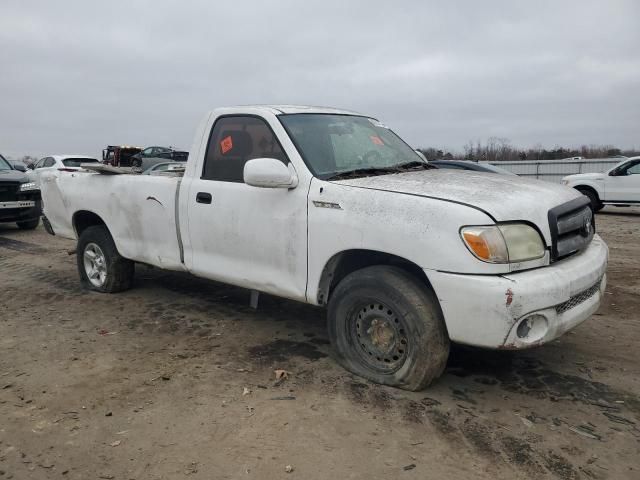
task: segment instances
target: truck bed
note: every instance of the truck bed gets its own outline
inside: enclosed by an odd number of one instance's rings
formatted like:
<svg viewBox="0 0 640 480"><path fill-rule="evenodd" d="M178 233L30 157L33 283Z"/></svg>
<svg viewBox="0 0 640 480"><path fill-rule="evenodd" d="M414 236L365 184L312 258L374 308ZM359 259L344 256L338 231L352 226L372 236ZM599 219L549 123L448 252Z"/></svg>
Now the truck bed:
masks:
<svg viewBox="0 0 640 480"><path fill-rule="evenodd" d="M125 174L105 174L81 171L72 173L66 172L55 172L42 179L47 183L47 187L43 189L44 213L54 227L55 235L75 239L74 216L80 212L84 215L94 214L99 216L109 228L118 250L125 258L171 270L185 270L181 258L181 245L179 237L176 200L181 178L174 176L160 176Z"/></svg>

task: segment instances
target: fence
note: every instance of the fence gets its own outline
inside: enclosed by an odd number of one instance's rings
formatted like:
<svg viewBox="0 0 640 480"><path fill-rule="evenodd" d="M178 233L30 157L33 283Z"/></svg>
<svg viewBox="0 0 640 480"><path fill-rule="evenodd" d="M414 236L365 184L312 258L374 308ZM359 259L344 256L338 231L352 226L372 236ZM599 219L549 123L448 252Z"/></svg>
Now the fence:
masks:
<svg viewBox="0 0 640 480"><path fill-rule="evenodd" d="M552 160L539 160L511 161L505 162L501 161L491 162L494 165L521 176L559 183L563 177L573 174L584 173L599 173L610 169L617 164L621 162L625 158L603 158L601 159L574 159Z"/></svg>

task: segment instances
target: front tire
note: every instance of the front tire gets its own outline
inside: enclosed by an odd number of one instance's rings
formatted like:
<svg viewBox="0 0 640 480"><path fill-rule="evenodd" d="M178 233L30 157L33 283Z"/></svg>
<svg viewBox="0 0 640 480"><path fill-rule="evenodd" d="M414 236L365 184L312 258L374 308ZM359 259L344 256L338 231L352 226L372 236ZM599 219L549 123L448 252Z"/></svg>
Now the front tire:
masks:
<svg viewBox="0 0 640 480"><path fill-rule="evenodd" d="M39 224L40 221L39 216L38 218L26 221L15 222L19 228L23 230L32 230L36 228Z"/></svg>
<svg viewBox="0 0 640 480"><path fill-rule="evenodd" d="M601 210L603 206L598 196L594 191L584 189L586 190L579 190L582 194L588 197L590 202L591 207L594 213Z"/></svg>
<svg viewBox="0 0 640 480"><path fill-rule="evenodd" d="M85 229L81 234L78 240L77 251L77 265L82 285L86 288L106 293L113 293L129 289L133 282L135 266L131 260L126 259L120 255L108 230L105 226L93 226Z"/></svg>
<svg viewBox="0 0 640 480"><path fill-rule="evenodd" d="M329 336L335 350L338 362L346 369L373 382L414 391L423 389L441 375L446 365L449 351L449 340L439 303L433 291L412 275L397 267L383 266L372 266L353 272L342 280L331 295L328 312L328 324Z"/></svg>

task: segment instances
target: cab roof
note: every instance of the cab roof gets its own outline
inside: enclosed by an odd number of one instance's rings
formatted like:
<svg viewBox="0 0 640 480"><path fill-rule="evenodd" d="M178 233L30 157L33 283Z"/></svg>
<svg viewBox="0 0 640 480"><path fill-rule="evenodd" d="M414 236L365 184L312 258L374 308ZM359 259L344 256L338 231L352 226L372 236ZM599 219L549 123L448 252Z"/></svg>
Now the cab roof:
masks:
<svg viewBox="0 0 640 480"><path fill-rule="evenodd" d="M313 113L318 114L330 114L353 115L364 116L358 112L330 107L317 106L299 105L277 104L267 104L265 105L243 105L227 107L223 107L215 110L216 111L223 110L226 112L233 111L233 113L239 113L245 110L258 110L267 111L275 115L288 114Z"/></svg>

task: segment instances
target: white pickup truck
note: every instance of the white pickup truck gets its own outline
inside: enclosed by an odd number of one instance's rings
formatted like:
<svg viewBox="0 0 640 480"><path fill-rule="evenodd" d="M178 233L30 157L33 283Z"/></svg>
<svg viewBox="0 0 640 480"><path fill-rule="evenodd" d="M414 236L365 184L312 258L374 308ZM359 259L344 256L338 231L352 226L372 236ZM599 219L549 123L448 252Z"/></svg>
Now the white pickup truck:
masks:
<svg viewBox="0 0 640 480"><path fill-rule="evenodd" d="M596 233L587 198L572 188L510 176L432 169L390 129L373 118L342 110L294 106L245 106L218 109L207 114L197 130L184 175L110 175L87 172L65 172L42 181L48 232L77 240L77 263L82 283L95 291L116 292L131 287L135 262L195 275L315 305L328 306L328 327L336 358L346 369L376 382L418 391L442 374L452 342L497 349L518 349L540 345L554 339L591 316L598 308L605 285L608 248Z"/></svg>
<svg viewBox="0 0 640 480"><path fill-rule="evenodd" d="M570 175L563 178L562 184L576 189L588 197L595 212L601 209L606 205L625 206L640 205L640 156L626 159L604 173L589 173Z"/></svg>

